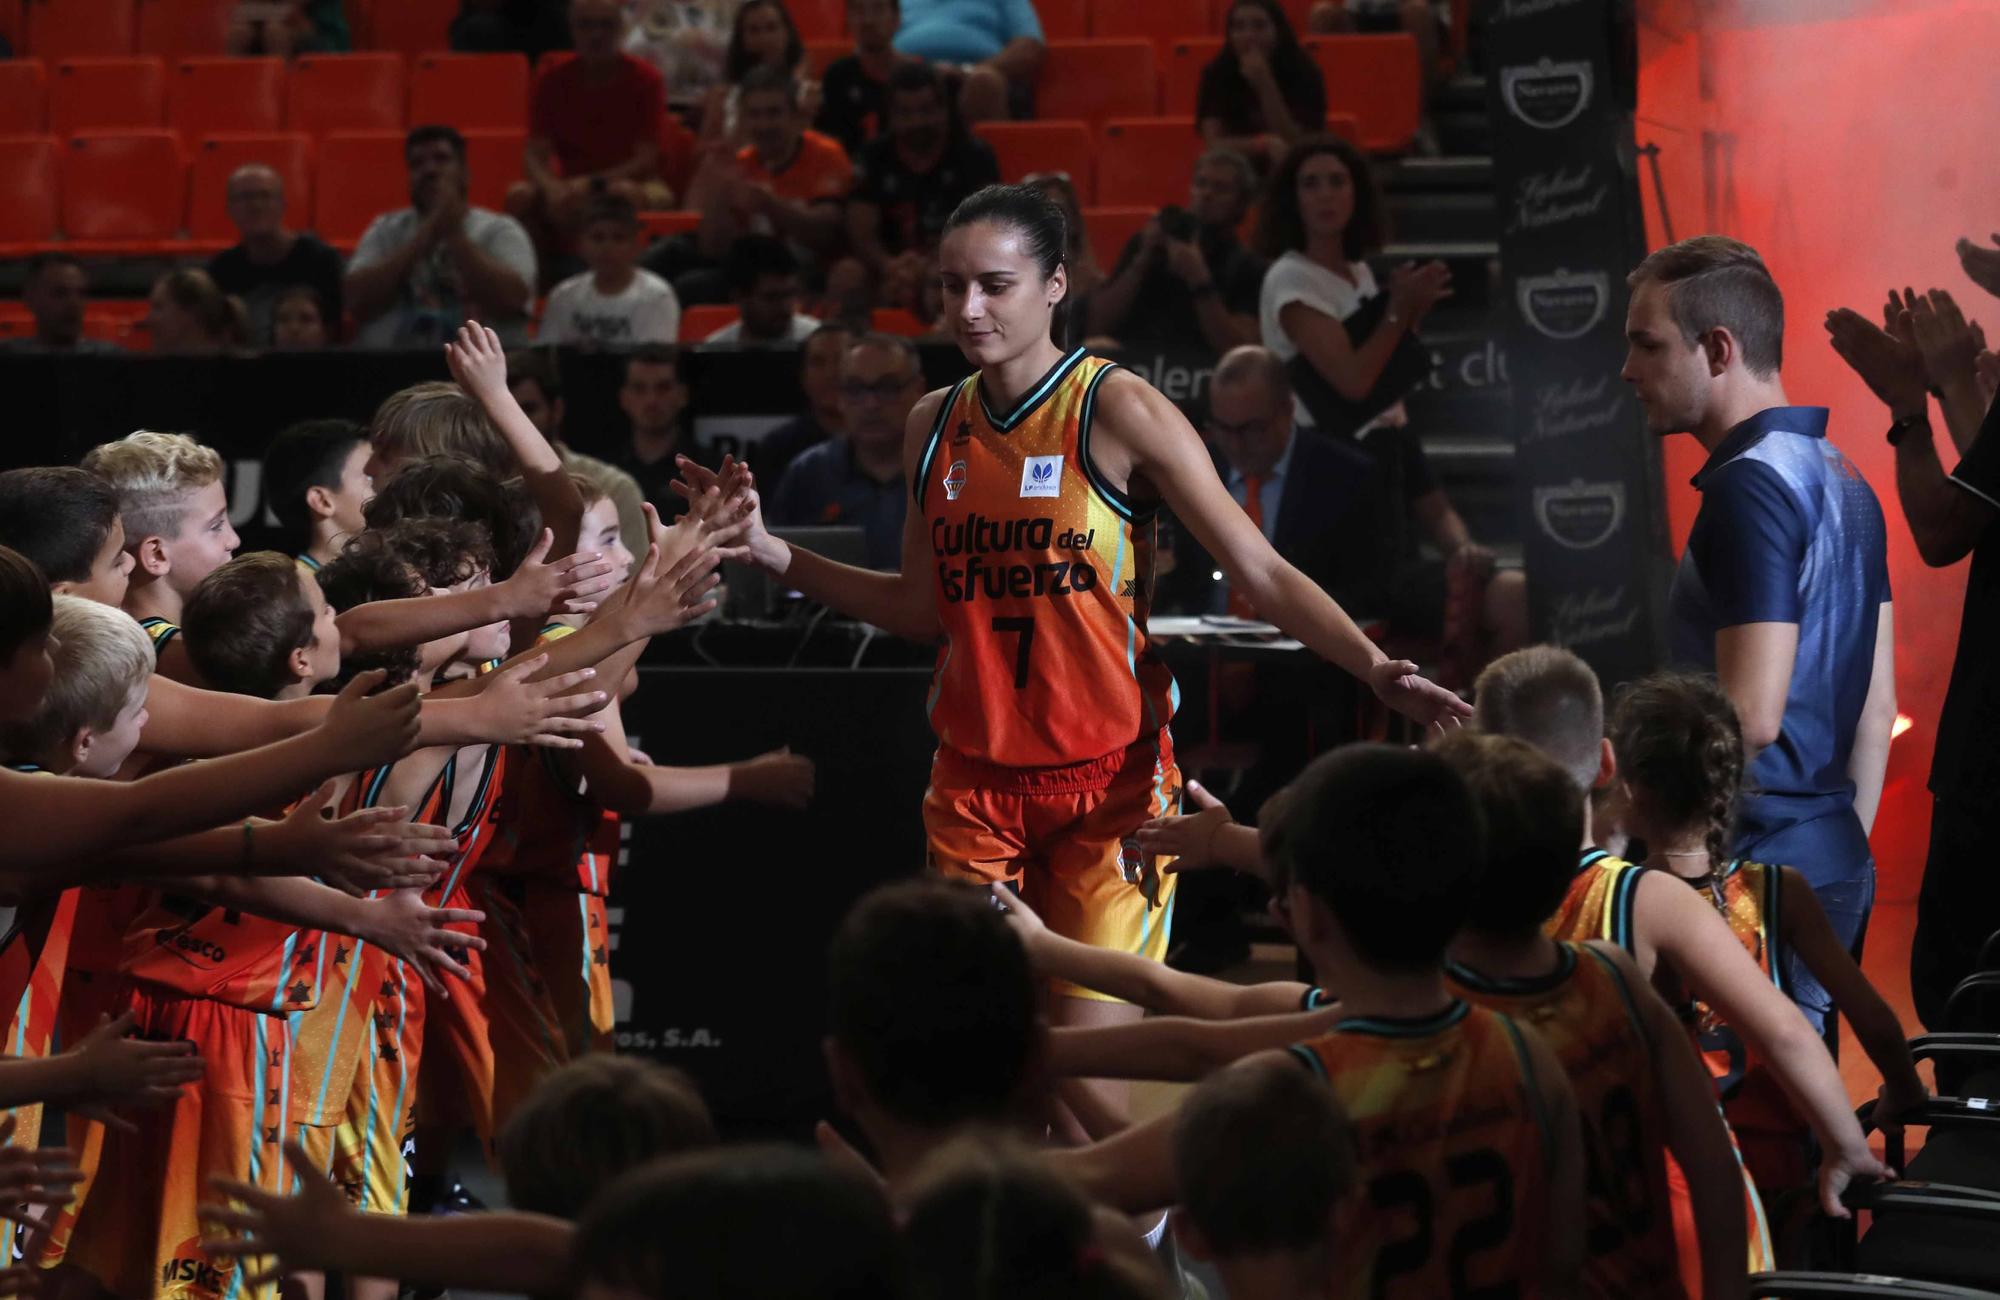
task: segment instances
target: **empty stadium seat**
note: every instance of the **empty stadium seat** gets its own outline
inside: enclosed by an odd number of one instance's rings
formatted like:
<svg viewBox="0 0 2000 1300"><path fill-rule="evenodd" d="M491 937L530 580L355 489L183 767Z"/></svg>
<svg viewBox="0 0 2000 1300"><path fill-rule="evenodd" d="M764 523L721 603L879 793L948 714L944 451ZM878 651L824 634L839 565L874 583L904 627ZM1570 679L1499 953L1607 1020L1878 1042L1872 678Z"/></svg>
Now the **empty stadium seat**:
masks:
<svg viewBox="0 0 2000 1300"><path fill-rule="evenodd" d="M507 190L514 183L525 178L525 130L469 130L463 133L467 144L468 200L472 205L503 212Z"/></svg>
<svg viewBox="0 0 2000 1300"><path fill-rule="evenodd" d="M26 53L52 63L60 59L128 55L136 49L136 0L25 0Z"/></svg>
<svg viewBox="0 0 2000 1300"><path fill-rule="evenodd" d="M1209 0L1089 0L1090 35L1099 38L1142 38L1152 41L1162 55L1177 40L1215 30L1209 23Z"/></svg>
<svg viewBox="0 0 2000 1300"><path fill-rule="evenodd" d="M659 239L696 231L700 223L700 213L683 210L656 210L639 213L641 223L650 239Z"/></svg>
<svg viewBox="0 0 2000 1300"><path fill-rule="evenodd" d="M1105 125L1098 160L1096 200L1106 206L1185 204L1195 163L1207 146L1191 117L1148 117L1112 120Z"/></svg>
<svg viewBox="0 0 2000 1300"><path fill-rule="evenodd" d="M49 130L61 137L87 130L137 130L159 128L165 119L165 67L158 58L129 56L117 58L86 58L63 61L54 67L49 86Z"/></svg>
<svg viewBox="0 0 2000 1300"><path fill-rule="evenodd" d="M345 251L350 248L377 215L411 206L401 132L336 132L319 140L314 227L321 238Z"/></svg>
<svg viewBox="0 0 2000 1300"><path fill-rule="evenodd" d="M415 57L410 66L407 122L414 124L441 123L465 130L525 131L528 119L529 67L525 56L517 53L483 54L426 53Z"/></svg>
<svg viewBox="0 0 2000 1300"><path fill-rule="evenodd" d="M974 133L988 142L995 152L1003 181L1013 183L1034 172L1067 172L1083 203L1091 203L1095 192L1092 134L1083 122L1043 120L1018 122L990 122L975 124Z"/></svg>
<svg viewBox="0 0 2000 1300"><path fill-rule="evenodd" d="M449 49L449 27L459 8L459 0L388 0L367 6L366 36L367 48L413 55Z"/></svg>
<svg viewBox="0 0 2000 1300"><path fill-rule="evenodd" d="M1160 111L1169 114L1191 114L1195 112L1202 71L1220 53L1223 43L1220 38L1179 39L1162 55Z"/></svg>
<svg viewBox="0 0 2000 1300"><path fill-rule="evenodd" d="M284 129L287 70L285 60L272 58L193 57L180 60L168 74L167 125L190 144L215 133L232 132L273 133Z"/></svg>
<svg viewBox="0 0 2000 1300"><path fill-rule="evenodd" d="M226 53L229 20L236 6L234 0L139 0L137 46L139 52L169 57L216 56Z"/></svg>
<svg viewBox="0 0 2000 1300"><path fill-rule="evenodd" d="M814 79L823 79L830 64L852 52L852 43L844 40L812 40L805 42L806 66L808 75Z"/></svg>
<svg viewBox="0 0 2000 1300"><path fill-rule="evenodd" d="M398 54L372 53L368 54L299 56L294 62L288 88L287 128L319 136L334 132L403 129L407 97L404 59Z"/></svg>
<svg viewBox="0 0 2000 1300"><path fill-rule="evenodd" d="M187 165L177 136L165 130L120 132L87 132L71 137L61 149L61 225L73 248L120 255L158 252L177 237L186 209Z"/></svg>
<svg viewBox="0 0 2000 1300"><path fill-rule="evenodd" d="M33 135L43 133L47 128L46 112L47 102L46 76L42 63L34 59L0 60L0 135Z"/></svg>
<svg viewBox="0 0 2000 1300"><path fill-rule="evenodd" d="M740 317L739 309L733 305L702 304L685 307L680 318L678 338L682 343L700 342L710 334L736 321Z"/></svg>
<svg viewBox="0 0 2000 1300"><path fill-rule="evenodd" d="M1423 105L1421 60L1415 39L1406 33L1310 37L1304 43L1324 75L1329 114L1350 114L1359 121L1361 147L1376 152L1396 152L1409 148L1419 127Z"/></svg>
<svg viewBox="0 0 2000 1300"><path fill-rule="evenodd" d="M57 230L58 188L57 143L48 136L0 136L0 193L8 196L0 206L0 247L15 254L52 239Z"/></svg>
<svg viewBox="0 0 2000 1300"><path fill-rule="evenodd" d="M1045 119L1078 118L1097 123L1112 117L1142 116L1157 111L1158 90L1153 44L1142 40L1103 40L1049 41L1037 92L1037 113Z"/></svg>
<svg viewBox="0 0 2000 1300"><path fill-rule="evenodd" d="M1094 257L1107 274L1114 268L1126 243L1156 215L1157 209L1149 207L1089 207L1084 212L1086 231Z"/></svg>
<svg viewBox="0 0 2000 1300"><path fill-rule="evenodd" d="M187 226L190 240L197 245L230 246L238 236L226 210L228 178L239 168L250 163L264 163L278 172L284 183L286 223L295 230L312 224L313 154L311 138L299 132L213 134L201 140L191 151L190 183Z"/></svg>
<svg viewBox="0 0 2000 1300"><path fill-rule="evenodd" d="M834 40L846 36L845 0L787 0L786 7L798 30L802 40Z"/></svg>
<svg viewBox="0 0 2000 1300"><path fill-rule="evenodd" d="M1045 0L1036 6L1045 41L1085 39L1090 35L1086 0L1056 0L1053 4Z"/></svg>

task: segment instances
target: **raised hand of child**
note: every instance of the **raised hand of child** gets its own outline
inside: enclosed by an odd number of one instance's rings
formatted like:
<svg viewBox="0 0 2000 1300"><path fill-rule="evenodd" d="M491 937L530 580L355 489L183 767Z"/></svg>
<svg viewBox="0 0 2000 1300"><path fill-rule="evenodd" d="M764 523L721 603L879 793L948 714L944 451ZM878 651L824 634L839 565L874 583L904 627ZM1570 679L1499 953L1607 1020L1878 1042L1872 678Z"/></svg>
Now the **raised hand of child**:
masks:
<svg viewBox="0 0 2000 1300"><path fill-rule="evenodd" d="M589 613L597 609L599 597L615 588L614 565L596 552L574 552L550 562L546 558L553 542L553 530L545 529L512 575L494 588L501 596L504 617L508 620L540 619L552 615Z"/></svg>
<svg viewBox="0 0 2000 1300"><path fill-rule="evenodd" d="M82 1084L73 1107L75 1112L127 1131L136 1127L116 1111L120 1108L165 1105L177 1100L185 1086L202 1078L204 1064L186 1041L159 1042L130 1037L135 1021L130 1012L113 1019L105 1018L71 1050L62 1055L74 1060Z"/></svg>
<svg viewBox="0 0 2000 1300"><path fill-rule="evenodd" d="M457 840L448 828L408 821L408 807L368 807L334 819L326 814L336 783L328 782L293 808L283 821L262 832L271 841L258 848L257 859L282 869L265 874L314 876L358 898L373 890L419 886L433 881L446 865L440 856L454 851Z"/></svg>
<svg viewBox="0 0 2000 1300"><path fill-rule="evenodd" d="M400 890L370 902L370 931L364 938L413 966L427 987L442 997L450 997L441 975L449 975L462 980L472 977L459 958L468 950L483 951L487 945L479 936L446 928L455 924L475 924L484 919L483 911L430 907L416 890Z"/></svg>
<svg viewBox="0 0 2000 1300"><path fill-rule="evenodd" d="M391 763L414 748L419 734L419 692L411 682L373 695L386 679L386 670L376 669L357 674L335 699L317 731L333 771L358 771Z"/></svg>
<svg viewBox="0 0 2000 1300"><path fill-rule="evenodd" d="M445 345L446 358L453 380L484 407L504 397L511 397L507 386L505 350L495 332L474 321L467 321L462 325L454 339Z"/></svg>
<svg viewBox="0 0 2000 1300"><path fill-rule="evenodd" d="M798 810L804 809L813 797L816 781L816 769L813 760L806 756L794 754L786 746L735 765L731 773L730 792L732 798Z"/></svg>
<svg viewBox="0 0 2000 1300"><path fill-rule="evenodd" d="M604 723L588 716L604 706L609 698L603 690L571 691L595 678L595 668L586 668L538 681L531 678L548 664L548 654L542 653L515 662L482 677L478 700L488 722L487 738L494 743L573 749L582 748L582 735L604 731Z"/></svg>
<svg viewBox="0 0 2000 1300"><path fill-rule="evenodd" d="M245 1280L253 1289L270 1285L288 1273L325 1271L342 1266L342 1247L364 1220L296 1142L285 1143L288 1165L298 1174L299 1192L290 1196L277 1195L249 1183L218 1177L211 1179L210 1190L223 1200L204 1202L198 1210L203 1223L232 1232L234 1236L202 1243L209 1255L238 1258L263 1257L268 1261L258 1268L245 1267Z"/></svg>
<svg viewBox="0 0 2000 1300"><path fill-rule="evenodd" d="M1186 814L1170 814L1149 820L1140 826L1135 836L1143 853L1152 858L1172 858L1163 867L1164 872L1171 873L1230 866L1215 855L1214 848L1219 830L1235 822L1226 806L1197 782L1190 780L1183 787L1187 802L1199 811Z"/></svg>

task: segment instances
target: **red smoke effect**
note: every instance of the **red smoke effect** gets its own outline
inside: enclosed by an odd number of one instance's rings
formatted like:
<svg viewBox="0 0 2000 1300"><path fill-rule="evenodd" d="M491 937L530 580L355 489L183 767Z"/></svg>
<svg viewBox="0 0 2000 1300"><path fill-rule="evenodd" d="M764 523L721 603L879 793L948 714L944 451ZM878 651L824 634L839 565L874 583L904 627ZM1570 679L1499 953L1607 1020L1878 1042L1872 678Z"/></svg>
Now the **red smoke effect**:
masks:
<svg viewBox="0 0 2000 1300"><path fill-rule="evenodd" d="M1961 235L1983 242L2000 228L2000 169L1995 166L2000 90L1991 62L2000 45L2000 2L1897 0L1884 4L1834 0L1748 0L1732 5L1641 0L1638 143L1657 144L1673 237L1714 232L1742 239L1761 251L1787 298L1784 381L1793 403L1831 407L1830 435L1868 477L1887 515L1900 709L1913 723L1893 743L1883 804L1873 835L1881 899L1913 899L1920 880L1930 819L1927 772L1955 645L1966 566L1933 571L1918 557L1896 496L1885 410L1828 346L1821 321L1830 309L1848 305L1877 320L1888 287L1946 288L2000 345L2000 303L1969 283L1952 250ZM1666 446L1668 509L1676 548L1683 543L1698 500L1688 482L1704 455L1690 436L1676 436ZM1667 242L1657 193L1643 158L1640 171L1651 246ZM1955 457L1934 406L1940 451L1948 468Z"/></svg>

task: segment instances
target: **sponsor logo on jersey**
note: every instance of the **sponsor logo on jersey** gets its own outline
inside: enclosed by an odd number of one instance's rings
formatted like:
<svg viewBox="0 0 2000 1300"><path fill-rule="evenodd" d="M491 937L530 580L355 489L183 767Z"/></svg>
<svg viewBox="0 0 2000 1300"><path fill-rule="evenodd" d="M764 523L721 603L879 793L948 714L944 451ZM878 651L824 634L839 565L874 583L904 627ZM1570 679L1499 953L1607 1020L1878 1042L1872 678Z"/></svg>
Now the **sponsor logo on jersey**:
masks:
<svg viewBox="0 0 2000 1300"><path fill-rule="evenodd" d="M940 516L932 519L931 534L942 595L947 602L960 603L981 599L1060 597L1095 589L1099 578L1094 568L1084 560L1094 542L1094 530L1056 529L1050 517L1031 517L997 520L974 513L959 521L949 521ZM985 555L1018 555L1034 562L992 562ZM1050 551L1079 552L1077 559L1048 559ZM950 557L966 556L962 564L950 562Z"/></svg>
<svg viewBox="0 0 2000 1300"><path fill-rule="evenodd" d="M960 459L952 462L942 480L948 500L954 501L958 499L967 481L967 461Z"/></svg>
<svg viewBox="0 0 2000 1300"><path fill-rule="evenodd" d="M1019 494L1021 498L1054 498L1060 496L1061 471L1063 456L1058 454L1049 456L1030 456L1024 461Z"/></svg>
<svg viewBox="0 0 2000 1300"><path fill-rule="evenodd" d="M182 931L163 930L155 931L155 942L159 947L217 964L226 960L228 954L220 945Z"/></svg>

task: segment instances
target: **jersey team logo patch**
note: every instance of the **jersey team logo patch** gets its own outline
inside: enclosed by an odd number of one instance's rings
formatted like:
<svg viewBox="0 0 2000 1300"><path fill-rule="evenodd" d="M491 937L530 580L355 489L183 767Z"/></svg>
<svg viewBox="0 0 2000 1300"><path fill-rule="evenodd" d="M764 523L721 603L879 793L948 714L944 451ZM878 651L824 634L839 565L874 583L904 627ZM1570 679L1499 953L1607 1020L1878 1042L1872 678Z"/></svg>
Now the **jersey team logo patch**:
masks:
<svg viewBox="0 0 2000 1300"><path fill-rule="evenodd" d="M1063 456L1059 454L1051 456L1033 456L1026 458L1023 467L1019 496L1023 498L1054 498L1060 496L1060 484Z"/></svg>
<svg viewBox="0 0 2000 1300"><path fill-rule="evenodd" d="M942 484L946 492L947 499L953 501L957 500L967 481L967 463L961 459L952 462L942 480Z"/></svg>

